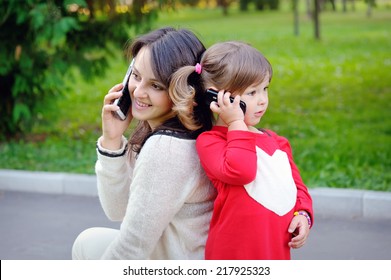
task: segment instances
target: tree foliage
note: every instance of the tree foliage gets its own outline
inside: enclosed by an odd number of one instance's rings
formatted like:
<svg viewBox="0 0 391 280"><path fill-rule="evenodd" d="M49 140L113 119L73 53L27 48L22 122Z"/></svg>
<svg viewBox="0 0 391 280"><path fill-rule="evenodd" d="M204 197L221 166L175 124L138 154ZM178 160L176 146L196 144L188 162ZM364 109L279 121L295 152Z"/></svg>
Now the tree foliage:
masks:
<svg viewBox="0 0 391 280"><path fill-rule="evenodd" d="M254 3L256 9L259 10L264 10L268 7L272 10L278 10L279 8L279 0L239 0L239 6L241 11L246 11L248 10L248 6L250 3Z"/></svg>
<svg viewBox="0 0 391 280"><path fill-rule="evenodd" d="M148 29L150 23L155 17L159 2L153 2L146 0L134 1L137 5L120 4L127 1L103 0L96 1L72 0L1 0L0 5L0 90L1 97L0 110L0 140L8 139L29 130L35 118L34 111L38 102L46 98L51 98L61 93L64 89L64 83L63 78L67 75L71 75L69 70L73 67L79 68L84 78L87 79L104 73L110 56L113 52L113 46L120 47L124 45L129 38L131 27L141 33L142 28Z"/></svg>

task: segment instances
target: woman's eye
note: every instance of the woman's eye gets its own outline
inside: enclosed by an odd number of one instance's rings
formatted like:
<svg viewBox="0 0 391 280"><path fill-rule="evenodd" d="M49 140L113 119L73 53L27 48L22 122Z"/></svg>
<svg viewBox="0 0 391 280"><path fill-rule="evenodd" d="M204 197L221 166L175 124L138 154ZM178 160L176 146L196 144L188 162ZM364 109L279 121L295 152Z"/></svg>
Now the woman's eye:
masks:
<svg viewBox="0 0 391 280"><path fill-rule="evenodd" d="M163 90L164 88L158 84L152 84L152 87L157 90Z"/></svg>
<svg viewBox="0 0 391 280"><path fill-rule="evenodd" d="M138 74L137 74L133 72L131 75L137 80L139 79L139 78Z"/></svg>

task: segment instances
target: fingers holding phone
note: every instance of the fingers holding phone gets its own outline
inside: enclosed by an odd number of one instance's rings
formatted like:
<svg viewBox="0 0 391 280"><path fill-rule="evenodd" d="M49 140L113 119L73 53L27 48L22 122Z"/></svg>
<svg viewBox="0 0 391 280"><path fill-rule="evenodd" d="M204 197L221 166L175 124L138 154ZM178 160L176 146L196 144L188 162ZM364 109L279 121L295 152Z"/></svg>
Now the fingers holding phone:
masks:
<svg viewBox="0 0 391 280"><path fill-rule="evenodd" d="M127 117L124 121L115 116L115 111L119 110L119 106L113 103L113 101L123 96L123 84L117 84L112 88L104 98L104 104L102 110L102 138L101 143L102 147L112 150L116 150L121 146L122 140L121 141L122 136L128 127L132 119L131 117Z"/></svg>
<svg viewBox="0 0 391 280"><path fill-rule="evenodd" d="M104 105L111 105L116 106L113 101L121 96L122 96L122 94L123 84L121 83L113 86L105 96L104 99Z"/></svg>
<svg viewBox="0 0 391 280"><path fill-rule="evenodd" d="M114 112L116 112L119 108L119 107L115 102L115 100L120 99L123 94L123 85L122 83L114 86L109 90L109 92L105 95L103 104L102 117L108 118L109 116L108 112L109 113L114 117L115 117ZM107 112L107 117L106 115Z"/></svg>
<svg viewBox="0 0 391 280"><path fill-rule="evenodd" d="M220 112L219 115L224 121L228 126L232 123L238 120L243 121L244 119L244 114L243 110L241 110L239 105L240 97L238 96L234 98L231 97L231 93L227 92L219 92L218 99L218 103L220 108Z"/></svg>
<svg viewBox="0 0 391 280"><path fill-rule="evenodd" d="M219 104L223 104L223 96L225 96L226 104L229 105L232 103L236 104L236 108L238 102L240 107L243 112L244 115L246 111L246 106L245 102L241 101L239 96L238 98L237 96L238 101L236 101L236 103L234 103L235 98L230 96L230 92L221 91L222 93L220 99L219 98L219 92L213 89L207 89L206 92L206 99L207 105L211 105L212 103L211 109L213 112L218 113L219 109Z"/></svg>
<svg viewBox="0 0 391 280"><path fill-rule="evenodd" d="M123 93L119 98L115 99L113 103L118 106L118 108L115 112L114 115L122 121L126 119L129 114L129 110L131 106L131 101L130 94L128 88L129 79L131 74L132 74L133 66L135 60L133 59L129 66L122 83L123 85L122 93Z"/></svg>
<svg viewBox="0 0 391 280"><path fill-rule="evenodd" d="M133 59L123 79L122 84L118 84L111 88L109 92L104 99L104 105L102 111L102 127L103 133L101 143L102 146L108 149L114 149L118 148L121 144L121 139L123 134L128 127L133 117L130 117L131 99L129 91L128 86L129 79L132 72L134 61Z"/></svg>
<svg viewBox="0 0 391 280"><path fill-rule="evenodd" d="M207 102L211 103L210 108L211 110L219 115L219 119L225 123L230 129L241 130L248 130L247 126L244 122L244 115L246 111L246 104L240 100L240 96L232 97L230 93L222 90L218 92L210 89L208 89L206 93L207 93Z"/></svg>

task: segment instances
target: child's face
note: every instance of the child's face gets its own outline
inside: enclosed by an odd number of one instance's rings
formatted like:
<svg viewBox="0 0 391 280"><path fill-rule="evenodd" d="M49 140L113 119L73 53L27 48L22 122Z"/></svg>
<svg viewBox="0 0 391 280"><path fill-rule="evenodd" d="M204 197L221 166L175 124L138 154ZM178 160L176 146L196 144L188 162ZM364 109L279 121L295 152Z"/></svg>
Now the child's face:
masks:
<svg viewBox="0 0 391 280"><path fill-rule="evenodd" d="M129 89L132 99L132 113L133 117L139 120L147 121L152 128L154 128L160 125L169 118L173 117L172 106L172 102L168 94L166 87L158 81L153 73L151 65L151 54L149 48L143 47L136 56L132 74L129 80Z"/></svg>
<svg viewBox="0 0 391 280"><path fill-rule="evenodd" d="M269 78L268 74L263 81L259 84L255 84L249 87L241 94L241 98L246 104L245 123L249 126L254 126L258 124L265 113L267 109L268 105L268 94Z"/></svg>

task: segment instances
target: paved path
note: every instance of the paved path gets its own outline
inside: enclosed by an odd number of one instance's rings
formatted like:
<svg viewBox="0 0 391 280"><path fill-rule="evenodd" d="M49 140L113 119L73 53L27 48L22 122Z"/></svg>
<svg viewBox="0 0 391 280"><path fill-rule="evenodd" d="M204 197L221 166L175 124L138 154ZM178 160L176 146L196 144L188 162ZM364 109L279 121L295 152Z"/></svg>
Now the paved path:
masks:
<svg viewBox="0 0 391 280"><path fill-rule="evenodd" d="M0 259L15 260L21 259L56 260L71 259L71 247L74 239L84 229L94 226L106 226L119 227L119 224L108 221L101 208L97 196L88 196L5 191L0 192ZM383 219L328 216L320 213L317 217L308 242L303 248L293 251L293 259L320 260L391 260L391 219Z"/></svg>

